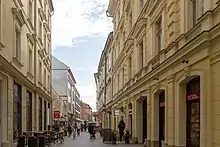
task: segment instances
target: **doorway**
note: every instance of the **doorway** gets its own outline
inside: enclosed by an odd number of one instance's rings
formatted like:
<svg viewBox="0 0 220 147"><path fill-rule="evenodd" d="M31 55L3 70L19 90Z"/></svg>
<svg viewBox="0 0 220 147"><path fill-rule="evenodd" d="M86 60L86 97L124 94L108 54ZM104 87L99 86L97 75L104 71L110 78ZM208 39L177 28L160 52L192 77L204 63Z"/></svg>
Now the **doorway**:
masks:
<svg viewBox="0 0 220 147"><path fill-rule="evenodd" d="M189 81L186 85L186 111L187 109L186 118L186 145L190 147L199 147L200 145L200 77L196 77Z"/></svg>
<svg viewBox="0 0 220 147"><path fill-rule="evenodd" d="M144 144L144 140L147 139L147 97L144 97L143 101L142 102L142 124L143 128L142 133L143 134L142 137L143 137L142 140Z"/></svg>
<svg viewBox="0 0 220 147"><path fill-rule="evenodd" d="M2 131L3 133L2 128L2 107L3 109L2 105L3 93L3 88L1 78L0 80L0 146L2 143Z"/></svg>
<svg viewBox="0 0 220 147"><path fill-rule="evenodd" d="M165 132L165 92L163 89L159 94L159 146L162 147L161 141L164 141L165 137L164 138Z"/></svg>
<svg viewBox="0 0 220 147"><path fill-rule="evenodd" d="M130 135L132 136L132 103L129 103L128 106L128 127Z"/></svg>

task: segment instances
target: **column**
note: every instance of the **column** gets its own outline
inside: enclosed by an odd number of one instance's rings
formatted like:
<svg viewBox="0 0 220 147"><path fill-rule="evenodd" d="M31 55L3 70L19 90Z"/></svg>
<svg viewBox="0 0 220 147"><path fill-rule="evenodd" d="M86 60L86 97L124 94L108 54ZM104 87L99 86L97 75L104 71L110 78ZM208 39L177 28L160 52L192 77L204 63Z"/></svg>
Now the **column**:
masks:
<svg viewBox="0 0 220 147"><path fill-rule="evenodd" d="M25 88L23 84L22 87L22 131L25 132L26 131L27 121L27 116L26 111L27 113L26 109L27 111L26 107L27 109L27 102L26 98L27 94L27 91L26 86Z"/></svg>
<svg viewBox="0 0 220 147"><path fill-rule="evenodd" d="M165 128L165 143L167 143L169 145L176 145L174 144L175 132L175 118L174 120L175 112L175 101L174 96L175 98L174 94L175 94L174 88L175 90L174 83L174 79L173 75L172 75L167 78L168 84L168 90L166 91L165 104L166 102L165 107L166 114L165 123L166 127Z"/></svg>
<svg viewBox="0 0 220 147"><path fill-rule="evenodd" d="M156 142L159 140L159 133L158 135L159 129L158 125L159 121L159 115L157 114L159 114L158 110L159 112L158 105L158 99L155 94L152 94L151 97L151 142L155 143Z"/></svg>
<svg viewBox="0 0 220 147"><path fill-rule="evenodd" d="M147 96L147 140L150 141L151 139L151 118L152 120L151 115L151 109L152 105L151 107L152 104L151 103L152 99L151 101L151 96L150 91L148 91Z"/></svg>

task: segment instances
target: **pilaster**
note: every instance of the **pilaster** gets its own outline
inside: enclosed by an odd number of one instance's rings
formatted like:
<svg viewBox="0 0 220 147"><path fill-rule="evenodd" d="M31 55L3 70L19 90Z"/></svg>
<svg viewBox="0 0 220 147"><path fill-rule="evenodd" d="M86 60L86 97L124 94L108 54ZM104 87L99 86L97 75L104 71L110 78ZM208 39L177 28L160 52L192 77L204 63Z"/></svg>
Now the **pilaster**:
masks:
<svg viewBox="0 0 220 147"><path fill-rule="evenodd" d="M167 78L168 84L168 91L167 89L166 94L167 92L165 101L166 105L166 109L165 109L167 116L166 114L165 121L166 126L165 131L166 136L165 139L165 143L169 145L174 145L175 141L174 143L175 133L175 117L174 119L175 115L175 89L174 76L172 75Z"/></svg>

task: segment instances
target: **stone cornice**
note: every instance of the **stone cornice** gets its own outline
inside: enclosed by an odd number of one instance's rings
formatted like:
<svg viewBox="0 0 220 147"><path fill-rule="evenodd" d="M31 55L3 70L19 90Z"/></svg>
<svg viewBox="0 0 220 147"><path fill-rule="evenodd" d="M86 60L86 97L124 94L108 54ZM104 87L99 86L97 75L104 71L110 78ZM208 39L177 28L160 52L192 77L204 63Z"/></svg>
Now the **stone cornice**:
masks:
<svg viewBox="0 0 220 147"><path fill-rule="evenodd" d="M25 18L23 12L21 8L12 8L12 12L15 17L20 25L22 27L25 23Z"/></svg>

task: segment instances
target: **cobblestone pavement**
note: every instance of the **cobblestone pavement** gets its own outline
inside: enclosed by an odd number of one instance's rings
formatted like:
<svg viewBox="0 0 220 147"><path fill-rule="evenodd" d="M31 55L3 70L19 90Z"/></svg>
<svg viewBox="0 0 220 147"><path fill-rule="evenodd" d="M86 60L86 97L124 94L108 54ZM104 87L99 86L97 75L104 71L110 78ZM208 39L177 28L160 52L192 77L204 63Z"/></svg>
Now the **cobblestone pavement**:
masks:
<svg viewBox="0 0 220 147"><path fill-rule="evenodd" d="M76 136L76 138L74 141L72 137L70 138L66 138L64 143L62 144L58 144L54 147L108 147L112 146L125 147L141 147L144 145L140 145L128 144L130 145L124 144L119 144L115 145L107 144L103 144L101 139L98 134L96 139L94 139L90 140L89 138L89 134L86 132L82 132L80 136Z"/></svg>

